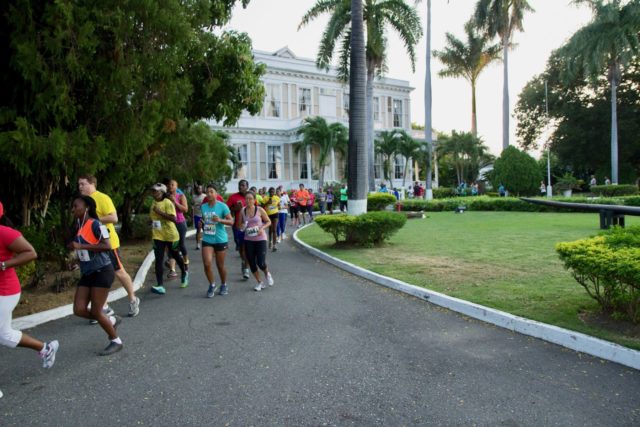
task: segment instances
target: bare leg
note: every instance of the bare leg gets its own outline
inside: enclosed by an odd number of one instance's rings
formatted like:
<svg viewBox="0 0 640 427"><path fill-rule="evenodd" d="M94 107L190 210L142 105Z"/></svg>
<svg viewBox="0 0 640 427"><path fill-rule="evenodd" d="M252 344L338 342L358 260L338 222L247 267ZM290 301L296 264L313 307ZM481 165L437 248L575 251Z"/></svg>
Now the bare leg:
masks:
<svg viewBox="0 0 640 427"><path fill-rule="evenodd" d="M226 284L226 279L227 273L226 269L225 264L226 251L217 251L219 252L215 252L216 262L217 269L220 276L221 282L222 284Z"/></svg>
<svg viewBox="0 0 640 427"><path fill-rule="evenodd" d="M214 252L213 247L208 246L204 246L202 249L202 257L204 268L205 274L210 285L215 282L215 278L212 267L213 257Z"/></svg>
<svg viewBox="0 0 640 427"><path fill-rule="evenodd" d="M135 301L135 294L132 280L130 275L126 271L122 266L119 270L115 271L115 276L123 286L127 292L128 297L130 301Z"/></svg>
<svg viewBox="0 0 640 427"><path fill-rule="evenodd" d="M32 349L39 352L43 349L45 344L43 342L36 339L28 335L23 333L19 343L18 344L19 347L23 347Z"/></svg>

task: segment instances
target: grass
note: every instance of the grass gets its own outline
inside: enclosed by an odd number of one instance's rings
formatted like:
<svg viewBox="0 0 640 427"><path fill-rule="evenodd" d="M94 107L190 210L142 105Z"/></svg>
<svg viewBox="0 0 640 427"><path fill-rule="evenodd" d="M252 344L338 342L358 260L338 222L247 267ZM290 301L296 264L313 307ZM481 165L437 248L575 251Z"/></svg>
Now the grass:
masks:
<svg viewBox="0 0 640 427"><path fill-rule="evenodd" d="M640 350L640 327L623 322L614 322L597 315L598 306L564 268L554 249L555 243L588 237L598 233L599 220L597 215L576 213L476 212L460 214L448 212L428 213L425 220L410 220L387 244L377 248L336 248L331 236L315 226L302 230L298 236L307 243L334 256L381 274L452 296L528 318L592 335ZM640 217L626 217L627 225L640 225Z"/></svg>

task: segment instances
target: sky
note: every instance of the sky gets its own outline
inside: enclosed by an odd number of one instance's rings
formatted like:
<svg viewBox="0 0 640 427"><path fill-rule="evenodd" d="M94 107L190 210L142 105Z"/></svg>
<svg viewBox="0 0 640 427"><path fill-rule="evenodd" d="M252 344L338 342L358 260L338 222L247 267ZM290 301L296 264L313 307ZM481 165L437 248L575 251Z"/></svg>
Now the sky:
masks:
<svg viewBox="0 0 640 427"><path fill-rule="evenodd" d="M584 6L578 7L567 0L529 0L529 4L536 10L526 14L523 21L524 32L515 34L513 41L517 46L509 52L509 84L511 113L510 126L510 144L517 144L515 133L517 123L513 115L519 93L530 79L544 71L547 59L553 50L563 45L575 31L590 21L591 11ZM298 57L315 59L320 38L328 18L324 15L299 30L297 28L302 16L314 4L316 0L252 0L246 8L236 7L232 19L227 28L248 33L255 49L274 52L287 45ZM444 67L437 59L432 58L433 123L434 129L449 133L453 130L469 132L471 125L471 92L469 83L465 79L441 78L436 74ZM502 148L502 131L503 67L501 62L496 62L486 68L479 78L477 85L478 133L493 154L499 155ZM387 77L409 81L414 90L411 95L411 121L420 124L424 124L424 87L426 43L424 36L417 48L418 58L415 72L411 70L410 62L400 40L390 31ZM445 34L450 32L460 39L465 40L463 28L473 12L477 0L432 0L432 50L442 50L445 46ZM426 27L426 0L417 3L422 22Z"/></svg>

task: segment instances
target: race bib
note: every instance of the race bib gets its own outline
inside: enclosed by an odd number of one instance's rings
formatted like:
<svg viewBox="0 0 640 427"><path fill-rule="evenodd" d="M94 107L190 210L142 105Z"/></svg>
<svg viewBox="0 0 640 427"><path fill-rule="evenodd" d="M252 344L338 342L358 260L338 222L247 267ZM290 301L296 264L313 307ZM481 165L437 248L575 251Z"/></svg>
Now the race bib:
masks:
<svg viewBox="0 0 640 427"><path fill-rule="evenodd" d="M160 230L162 228L160 220L155 220L153 221L152 222L152 228L155 230Z"/></svg>
<svg viewBox="0 0 640 427"><path fill-rule="evenodd" d="M203 233L206 235L210 236L214 236L216 233L216 227L215 223L205 223L203 227Z"/></svg>
<svg viewBox="0 0 640 427"><path fill-rule="evenodd" d="M260 227L252 227L246 229L246 235L249 237L254 237L258 235L259 233Z"/></svg>
<svg viewBox="0 0 640 427"><path fill-rule="evenodd" d="M89 251L87 250L78 250L76 251L79 261L83 262L87 262L90 261Z"/></svg>
<svg viewBox="0 0 640 427"><path fill-rule="evenodd" d="M105 239L109 238L110 236L108 229L105 225L101 225L100 228L102 238Z"/></svg>

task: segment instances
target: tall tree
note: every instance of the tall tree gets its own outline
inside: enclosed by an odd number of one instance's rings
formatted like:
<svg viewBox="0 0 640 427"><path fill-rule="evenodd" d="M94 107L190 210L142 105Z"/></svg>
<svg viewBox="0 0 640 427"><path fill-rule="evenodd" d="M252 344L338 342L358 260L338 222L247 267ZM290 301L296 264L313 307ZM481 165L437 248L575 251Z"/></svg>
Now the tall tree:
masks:
<svg viewBox="0 0 640 427"><path fill-rule="evenodd" d="M442 77L461 77L467 80L471 86L471 133L477 137L477 123L476 90L477 80L481 72L492 62L500 58L501 49L499 44L490 44L490 40L484 35L479 35L476 30L472 22L468 22L464 27L466 35L466 42L459 39L450 33L446 33L446 47L442 50L433 52L434 57L438 58L446 67L437 74Z"/></svg>
<svg viewBox="0 0 640 427"><path fill-rule="evenodd" d="M297 133L303 137L302 141L295 145L296 153L303 149L314 146L319 148L318 165L320 173L319 186L324 187L324 179L325 169L330 160L330 156L332 152L338 152L345 158L348 145L348 131L345 126L338 122L330 124L321 116L305 118L302 126Z"/></svg>
<svg viewBox="0 0 640 427"><path fill-rule="evenodd" d="M403 180L402 187L405 187L407 171L410 162L418 158L422 145L417 141L410 136L406 131L402 130L399 133L397 148L396 153L404 157L405 160L403 174Z"/></svg>
<svg viewBox="0 0 640 427"><path fill-rule="evenodd" d="M389 181L391 178L391 166L394 158L398 151L399 139L399 134L395 129L390 131L384 131L380 132L379 138L376 139L375 144L375 148L376 154L382 159L383 173L384 179Z"/></svg>
<svg viewBox="0 0 640 427"><path fill-rule="evenodd" d="M640 51L640 0L632 0L624 2L620 0L575 0L579 4L588 4L593 12L592 21L574 34L560 52L568 61L566 73L569 78L577 73L582 73L594 82L606 74L610 86L611 118L611 179L614 184L618 184L618 131L617 108L617 89L620 83L621 71Z"/></svg>
<svg viewBox="0 0 640 427"><path fill-rule="evenodd" d="M510 116L508 78L508 53L513 35L516 30L523 31L523 17L525 12L529 11L533 11L527 0L478 0L474 15L474 21L476 26L489 37L499 36L502 49L503 65L503 150L509 146L509 122Z"/></svg>
<svg viewBox="0 0 640 427"><path fill-rule="evenodd" d="M422 34L419 16L415 8L407 4L405 0L364 0L363 18L366 24L366 58L367 92L366 105L368 160L369 173L368 182L370 191L375 190L374 169L374 157L373 88L375 77L386 71L387 42L386 31L388 27L393 28L404 44L410 60L412 70L415 70L416 55L415 48ZM322 68L328 68L331 64L337 43L340 49L338 66L340 77L345 80L349 78L349 54L350 46L349 41L351 13L351 0L317 0L316 4L304 15L300 24L299 29L317 17L325 13L332 14L321 39L318 55L316 61L318 66Z"/></svg>
<svg viewBox="0 0 640 427"><path fill-rule="evenodd" d="M478 179L479 171L484 167L489 165L495 158L490 154L487 146L483 143L481 139L468 132L461 132L453 131L451 135L442 135L439 137L438 154L439 159L449 157L455 169L457 184L464 182L474 181Z"/></svg>
<svg viewBox="0 0 640 427"><path fill-rule="evenodd" d="M426 29L426 53L425 92L424 96L425 118L425 138L426 148L425 171L425 198L429 200L433 199L432 180L433 150L433 145L432 106L432 86L431 63L431 0L427 0Z"/></svg>

